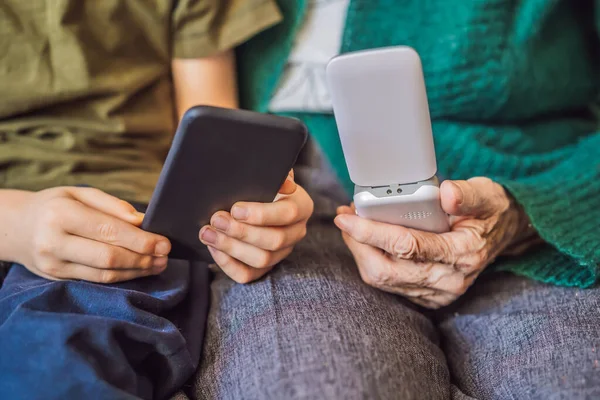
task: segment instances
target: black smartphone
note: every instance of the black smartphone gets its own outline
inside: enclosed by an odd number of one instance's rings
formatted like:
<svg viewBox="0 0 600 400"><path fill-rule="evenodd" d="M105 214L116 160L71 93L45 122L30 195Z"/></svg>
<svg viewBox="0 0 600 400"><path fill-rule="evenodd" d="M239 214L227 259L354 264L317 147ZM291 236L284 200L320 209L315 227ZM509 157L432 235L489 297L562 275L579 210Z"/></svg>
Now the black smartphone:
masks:
<svg viewBox="0 0 600 400"><path fill-rule="evenodd" d="M202 226L208 224L213 214L221 210L229 211L237 201L260 202L272 202L287 177L307 139L307 127L296 119L242 110L236 110L205 106L198 106L190 109L185 113L179 125L142 223L142 229L165 236L171 240L172 248L169 258L213 262L208 250L199 240L199 232Z"/></svg>

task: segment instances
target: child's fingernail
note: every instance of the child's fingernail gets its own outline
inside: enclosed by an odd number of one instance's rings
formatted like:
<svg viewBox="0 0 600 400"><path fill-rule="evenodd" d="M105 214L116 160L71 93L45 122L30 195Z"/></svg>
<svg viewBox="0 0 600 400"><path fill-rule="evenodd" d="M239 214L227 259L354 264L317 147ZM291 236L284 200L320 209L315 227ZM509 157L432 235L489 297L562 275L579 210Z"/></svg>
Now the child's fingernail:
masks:
<svg viewBox="0 0 600 400"><path fill-rule="evenodd" d="M217 233L213 230L209 228L205 228L201 233L200 238L204 243L215 244L217 239Z"/></svg>
<svg viewBox="0 0 600 400"><path fill-rule="evenodd" d="M164 241L159 241L156 245L154 254L160 256L164 256L168 254L170 250L170 245L168 242Z"/></svg>
<svg viewBox="0 0 600 400"><path fill-rule="evenodd" d="M140 218L143 219L145 215L146 214L136 211L134 211L133 214L136 218Z"/></svg>
<svg viewBox="0 0 600 400"><path fill-rule="evenodd" d="M234 206L232 209L231 213L234 218L238 220L245 220L249 217L249 212L247 208L239 206Z"/></svg>
<svg viewBox="0 0 600 400"><path fill-rule="evenodd" d="M226 233L229 228L230 224L229 220L221 216L216 216L213 220L211 225L215 228Z"/></svg>

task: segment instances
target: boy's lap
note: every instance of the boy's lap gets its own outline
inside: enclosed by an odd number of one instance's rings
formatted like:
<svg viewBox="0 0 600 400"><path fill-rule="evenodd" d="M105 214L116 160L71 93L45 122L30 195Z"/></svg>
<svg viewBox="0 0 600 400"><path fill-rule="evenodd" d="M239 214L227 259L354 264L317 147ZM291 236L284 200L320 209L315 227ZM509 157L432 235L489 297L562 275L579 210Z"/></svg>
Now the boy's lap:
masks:
<svg viewBox="0 0 600 400"><path fill-rule="evenodd" d="M0 356L0 398L35 398L42 394L47 398L58 398L91 396L95 398L128 398L133 393L144 398L172 391L193 373L199 355L208 303L207 292L208 274L205 266L173 260L164 275L113 285L102 285L77 281L50 281L33 275L22 266L16 265L11 268L0 290Z"/></svg>

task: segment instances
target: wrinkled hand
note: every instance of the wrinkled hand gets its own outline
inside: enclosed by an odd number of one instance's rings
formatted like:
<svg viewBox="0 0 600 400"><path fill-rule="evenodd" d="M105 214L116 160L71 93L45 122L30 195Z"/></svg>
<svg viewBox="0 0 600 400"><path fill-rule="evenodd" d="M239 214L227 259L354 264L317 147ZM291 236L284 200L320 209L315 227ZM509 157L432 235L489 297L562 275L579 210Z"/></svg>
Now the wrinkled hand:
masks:
<svg viewBox="0 0 600 400"><path fill-rule="evenodd" d="M22 204L20 213L22 226L15 234L20 236L17 262L21 263L32 272L48 279L75 279L103 283L112 283L160 273L167 267L167 256L171 249L170 242L164 237L143 231L139 227L143 219L143 214L137 212L132 205L94 188L58 187L34 193L28 193Z"/></svg>
<svg viewBox="0 0 600 400"><path fill-rule="evenodd" d="M535 236L527 217L500 185L487 178L473 178L466 181L444 181L441 186L441 202L443 210L450 215L451 231L440 235L372 221L357 217L350 207L340 207L335 223L342 230L344 240L354 256L362 278L366 283L385 291L402 295L413 302L428 308L437 308L450 304L464 293L484 269L500 254L512 247L522 244L521 240ZM526 246L520 246L521 251Z"/></svg>
<svg viewBox="0 0 600 400"><path fill-rule="evenodd" d="M247 283L260 278L291 253L294 247L306 234L306 224L313 211L313 202L305 190L294 182L292 170L274 202L265 204L241 202L234 205L230 213L223 211L218 212L211 218L210 225L202 228L199 235L201 242L207 245L216 264L237 283Z"/></svg>

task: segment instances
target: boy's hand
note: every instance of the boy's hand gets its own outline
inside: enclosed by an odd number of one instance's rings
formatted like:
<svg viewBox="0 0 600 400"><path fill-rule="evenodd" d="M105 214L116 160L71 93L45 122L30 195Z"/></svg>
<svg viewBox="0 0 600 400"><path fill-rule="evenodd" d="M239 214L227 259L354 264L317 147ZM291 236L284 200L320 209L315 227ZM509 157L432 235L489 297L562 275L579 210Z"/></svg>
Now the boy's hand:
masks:
<svg viewBox="0 0 600 400"><path fill-rule="evenodd" d="M21 217L23 226L21 240L22 246L16 254L20 255L16 261L22 264L32 272L48 279L78 279L101 283L112 283L160 273L166 268L168 254L171 248L170 242L164 237L143 231L139 227L144 217L130 204L96 189L87 188L60 187L28 194L22 207Z"/></svg>
<svg viewBox="0 0 600 400"><path fill-rule="evenodd" d="M291 253L294 247L306 234L306 224L313 212L313 202L305 190L294 182L293 170L286 181L282 186L274 203L247 203L241 202L234 205L230 213L224 211L215 213L211 220L211 225L202 228L199 235L201 242L207 245L215 261L227 275L239 283L247 283L260 278Z"/></svg>

